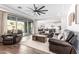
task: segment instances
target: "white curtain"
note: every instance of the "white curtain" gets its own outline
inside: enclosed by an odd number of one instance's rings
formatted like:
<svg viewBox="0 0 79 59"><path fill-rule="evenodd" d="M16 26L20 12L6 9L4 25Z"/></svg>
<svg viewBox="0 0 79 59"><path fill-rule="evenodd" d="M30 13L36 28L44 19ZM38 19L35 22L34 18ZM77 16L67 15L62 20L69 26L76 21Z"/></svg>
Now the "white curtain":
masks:
<svg viewBox="0 0 79 59"><path fill-rule="evenodd" d="M7 32L7 12L1 11L0 12L0 35L6 34Z"/></svg>

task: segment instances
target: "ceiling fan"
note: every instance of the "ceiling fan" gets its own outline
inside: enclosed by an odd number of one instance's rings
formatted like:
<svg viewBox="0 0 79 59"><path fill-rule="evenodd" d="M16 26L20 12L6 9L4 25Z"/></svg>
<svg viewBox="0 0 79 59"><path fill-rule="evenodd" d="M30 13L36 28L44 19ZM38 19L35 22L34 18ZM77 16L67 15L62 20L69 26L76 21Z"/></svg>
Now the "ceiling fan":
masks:
<svg viewBox="0 0 79 59"><path fill-rule="evenodd" d="M46 11L49 11L47 10L42 9L46 7L45 6L39 7L41 8L37 7L34 3L33 5L34 9L30 8L28 9L31 9L34 13L34 15L38 15L45 14Z"/></svg>

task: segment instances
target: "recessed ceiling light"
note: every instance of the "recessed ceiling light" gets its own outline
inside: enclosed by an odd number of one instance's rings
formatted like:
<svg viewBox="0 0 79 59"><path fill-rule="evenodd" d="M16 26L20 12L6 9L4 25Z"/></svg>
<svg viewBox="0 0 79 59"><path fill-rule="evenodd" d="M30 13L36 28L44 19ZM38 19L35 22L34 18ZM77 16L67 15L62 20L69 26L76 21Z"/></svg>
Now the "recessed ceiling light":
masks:
<svg viewBox="0 0 79 59"><path fill-rule="evenodd" d="M16 8L23 9L21 8L23 7L19 6Z"/></svg>

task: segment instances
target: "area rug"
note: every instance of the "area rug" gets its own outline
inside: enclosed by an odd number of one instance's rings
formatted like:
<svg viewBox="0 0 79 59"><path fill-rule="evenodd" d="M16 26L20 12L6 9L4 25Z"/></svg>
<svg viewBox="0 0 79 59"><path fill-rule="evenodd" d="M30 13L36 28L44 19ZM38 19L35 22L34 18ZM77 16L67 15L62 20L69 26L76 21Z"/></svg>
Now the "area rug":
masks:
<svg viewBox="0 0 79 59"><path fill-rule="evenodd" d="M49 51L49 46L48 42L44 43L36 41L30 39L25 43L22 44L25 45L31 48L33 48L40 51L51 54L52 52Z"/></svg>

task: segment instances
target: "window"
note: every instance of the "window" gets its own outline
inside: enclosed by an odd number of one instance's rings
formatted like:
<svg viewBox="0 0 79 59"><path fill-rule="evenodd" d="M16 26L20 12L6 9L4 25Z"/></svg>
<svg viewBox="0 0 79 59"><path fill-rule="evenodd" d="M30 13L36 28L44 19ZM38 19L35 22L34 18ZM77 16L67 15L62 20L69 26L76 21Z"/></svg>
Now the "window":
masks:
<svg viewBox="0 0 79 59"><path fill-rule="evenodd" d="M24 22L18 21L17 22L17 28L18 30L22 30L22 32L25 32L24 27L25 27Z"/></svg>
<svg viewBox="0 0 79 59"><path fill-rule="evenodd" d="M9 15L7 19L8 19L7 22L7 26L8 24L7 29L10 30L14 29L17 30L22 30L23 33L31 33L32 27L32 21L25 19L26 18L17 17Z"/></svg>
<svg viewBox="0 0 79 59"><path fill-rule="evenodd" d="M7 26L8 24L7 28L8 30L12 30L14 26L14 29L16 29L16 21L11 20L7 20Z"/></svg>

